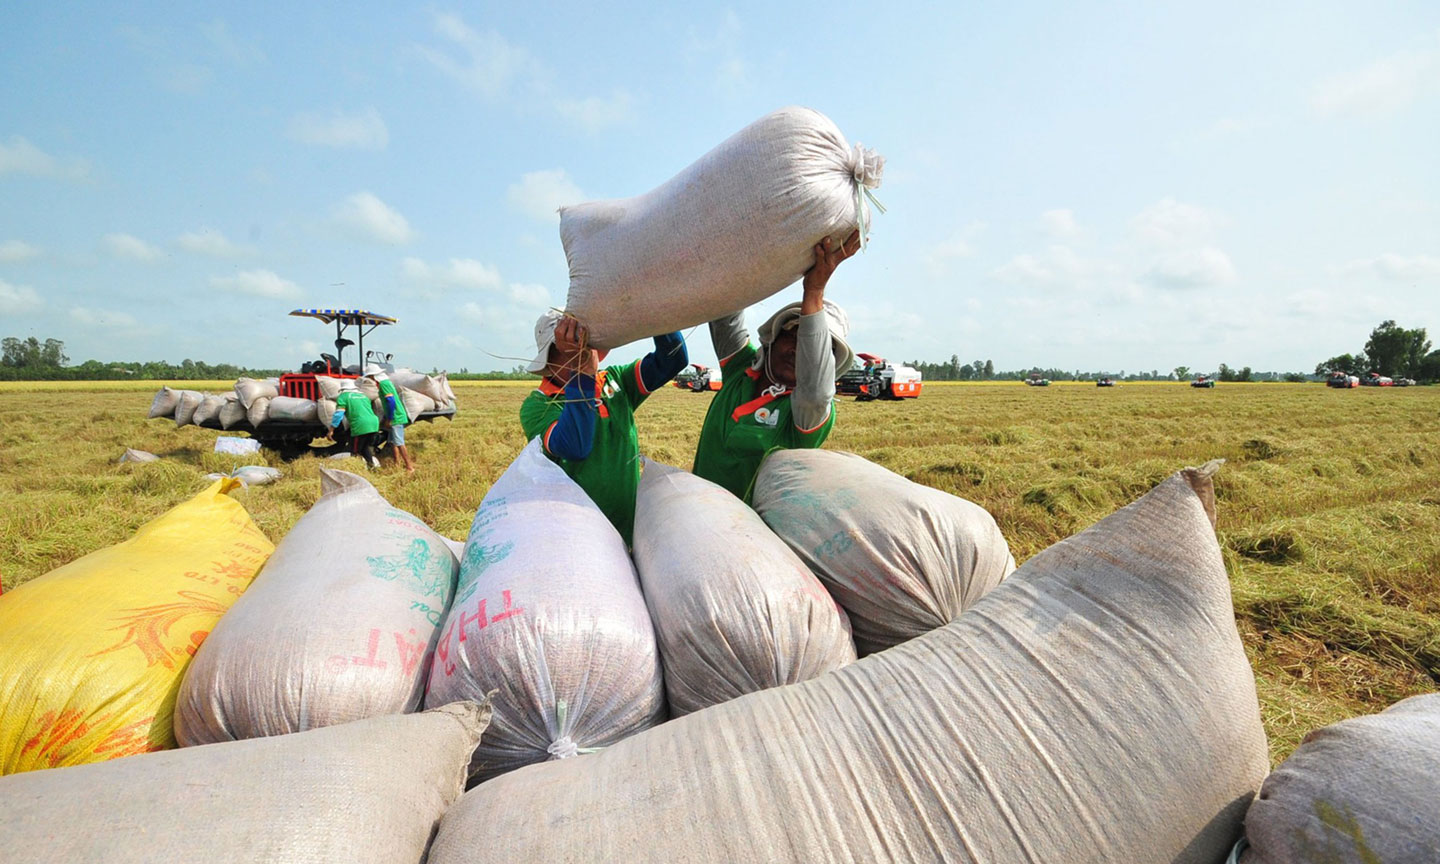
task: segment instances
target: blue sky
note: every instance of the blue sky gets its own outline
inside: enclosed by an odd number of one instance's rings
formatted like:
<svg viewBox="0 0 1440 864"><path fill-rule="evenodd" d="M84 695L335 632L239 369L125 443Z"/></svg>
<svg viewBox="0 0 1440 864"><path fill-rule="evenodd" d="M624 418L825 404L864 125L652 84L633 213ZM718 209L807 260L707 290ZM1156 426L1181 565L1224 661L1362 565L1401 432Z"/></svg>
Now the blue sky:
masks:
<svg viewBox="0 0 1440 864"><path fill-rule="evenodd" d="M1432 3L744 4L651 8L651 4L250 4L245 10L202 4L19 3L6 6L0 39L0 335L63 338L73 359L200 359L286 367L307 358L328 340L320 324L284 317L296 305L359 305L399 317L383 345L419 368L508 368L531 351L531 324L543 308L563 305L568 277L554 207L584 199L633 196L656 186L745 124L785 104L812 106L889 160L871 246L837 272L829 295L850 313L855 348L896 358L993 359L998 368L1168 369L1174 366L1307 370L1329 355L1359 349L1370 329L1387 317L1440 334L1440 5ZM753 323L799 293L797 287L751 311ZM692 358L714 358L703 328L692 336Z"/></svg>

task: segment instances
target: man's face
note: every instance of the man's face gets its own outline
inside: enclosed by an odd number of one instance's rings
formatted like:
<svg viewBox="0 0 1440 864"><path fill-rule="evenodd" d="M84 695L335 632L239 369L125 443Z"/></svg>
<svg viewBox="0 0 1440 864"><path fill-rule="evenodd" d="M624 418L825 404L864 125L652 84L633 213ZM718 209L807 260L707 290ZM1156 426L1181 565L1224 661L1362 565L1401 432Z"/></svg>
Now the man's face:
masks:
<svg viewBox="0 0 1440 864"><path fill-rule="evenodd" d="M781 332L766 349L769 355L768 368L769 375L776 383L793 388L796 384L795 361L797 336L795 329L788 329Z"/></svg>

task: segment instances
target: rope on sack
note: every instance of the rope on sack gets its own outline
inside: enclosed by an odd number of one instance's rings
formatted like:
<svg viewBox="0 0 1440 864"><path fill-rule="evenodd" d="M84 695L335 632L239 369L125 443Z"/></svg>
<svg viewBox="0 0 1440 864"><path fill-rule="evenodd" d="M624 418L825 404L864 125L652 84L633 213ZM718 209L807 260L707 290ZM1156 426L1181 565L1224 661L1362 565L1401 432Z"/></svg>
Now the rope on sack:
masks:
<svg viewBox="0 0 1440 864"><path fill-rule="evenodd" d="M873 149L866 148L857 142L852 149L848 166L851 172L854 189L857 226L860 236L861 250L865 249L869 231L870 214L868 209L872 205L881 214L886 213L886 208L876 197L871 190L881 185L885 162L885 158Z"/></svg>
<svg viewBox="0 0 1440 864"><path fill-rule="evenodd" d="M560 759L569 758L579 755L599 752L603 747L579 747L569 734L563 734L548 745L546 750L552 759ZM568 706L566 699L557 699L555 713L557 730L564 732L568 711Z"/></svg>

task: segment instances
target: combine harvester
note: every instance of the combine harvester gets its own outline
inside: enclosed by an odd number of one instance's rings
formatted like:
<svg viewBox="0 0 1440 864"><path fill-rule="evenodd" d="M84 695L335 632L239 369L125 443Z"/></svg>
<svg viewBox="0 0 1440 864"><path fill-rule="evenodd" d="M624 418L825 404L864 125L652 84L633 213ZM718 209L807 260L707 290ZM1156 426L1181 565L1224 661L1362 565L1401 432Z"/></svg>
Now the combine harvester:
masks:
<svg viewBox="0 0 1440 864"><path fill-rule="evenodd" d="M1356 376L1341 372L1333 372L1326 381L1327 387L1342 389L1357 388L1360 384L1360 379Z"/></svg>
<svg viewBox="0 0 1440 864"><path fill-rule="evenodd" d="M676 376L672 386L697 393L720 391L722 382L720 370L698 364L692 364Z"/></svg>
<svg viewBox="0 0 1440 864"><path fill-rule="evenodd" d="M393 364L393 354L365 349L364 339L378 327L395 324L398 319L359 309L295 309L290 316L316 319L335 326L334 354L322 353L319 358L302 364L300 371L261 381L241 378L232 393L209 396L193 391L175 391L175 407L167 412L161 407L170 388L163 388L152 406L149 417L172 417L178 424L245 433L288 459L306 454L315 439L325 438L334 409L334 397L340 381L349 380L379 403L372 381L362 378L364 364L374 363L386 371L404 402L412 423L456 416L455 398L444 372L435 377ZM343 426L335 431L335 443L320 452L336 452L349 448L349 433ZM360 362L346 364L345 351L353 345ZM194 404L214 403L216 410L196 409ZM229 410L221 410L224 403L233 403Z"/></svg>
<svg viewBox="0 0 1440 864"><path fill-rule="evenodd" d="M914 368L904 365L896 366L885 359L872 354L860 353L857 357L859 365L842 375L836 384L837 395L854 395L857 401L872 401L878 399L895 401L919 397L922 386L922 374Z"/></svg>

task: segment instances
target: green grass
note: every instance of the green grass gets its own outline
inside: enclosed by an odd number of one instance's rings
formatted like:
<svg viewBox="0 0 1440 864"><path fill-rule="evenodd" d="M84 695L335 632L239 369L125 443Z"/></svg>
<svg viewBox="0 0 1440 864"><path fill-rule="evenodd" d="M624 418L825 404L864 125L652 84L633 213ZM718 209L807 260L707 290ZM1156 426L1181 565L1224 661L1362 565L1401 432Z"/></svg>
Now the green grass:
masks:
<svg viewBox="0 0 1440 864"><path fill-rule="evenodd" d="M1104 517L1180 467L1219 457L1229 461L1217 479L1218 532L1233 586L1238 624L1255 671L1273 758L1283 758L1312 729L1436 687L1440 661L1440 388L1332 391L1317 385L1228 384L1204 391L1177 384L1030 387L1011 382L928 386L919 401L839 405L838 425L827 446L857 452L911 479L977 501L995 514L1019 561ZM90 388L61 386L0 389L0 575L7 590L97 548L123 540L142 524L202 488L201 474L259 462L285 467L282 482L237 493L263 530L277 542L319 494L318 461L213 454L214 431L143 419L156 383L107 381ZM411 477L389 467L371 478L384 495L454 539L462 539L485 491L523 445L516 412L530 385L505 382L456 382L462 412L456 420L416 425L407 434L421 470ZM666 388L640 410L641 449L651 458L688 468L709 397ZM159 464L116 464L126 446L164 456Z"/></svg>

